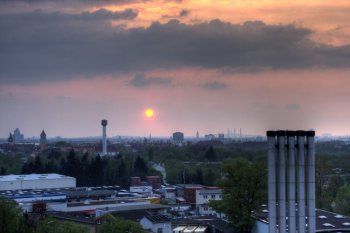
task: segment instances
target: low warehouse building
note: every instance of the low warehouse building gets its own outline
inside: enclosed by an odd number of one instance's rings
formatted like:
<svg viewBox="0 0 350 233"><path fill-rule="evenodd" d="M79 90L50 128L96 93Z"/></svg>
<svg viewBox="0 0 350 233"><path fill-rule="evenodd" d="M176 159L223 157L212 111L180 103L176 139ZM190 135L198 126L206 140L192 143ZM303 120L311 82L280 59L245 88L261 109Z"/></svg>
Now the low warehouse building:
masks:
<svg viewBox="0 0 350 233"><path fill-rule="evenodd" d="M10 175L0 176L0 190L12 190L33 189L42 189L63 188L67 188L76 187L76 179L73 177L52 173L48 174L39 174L17 175Z"/></svg>

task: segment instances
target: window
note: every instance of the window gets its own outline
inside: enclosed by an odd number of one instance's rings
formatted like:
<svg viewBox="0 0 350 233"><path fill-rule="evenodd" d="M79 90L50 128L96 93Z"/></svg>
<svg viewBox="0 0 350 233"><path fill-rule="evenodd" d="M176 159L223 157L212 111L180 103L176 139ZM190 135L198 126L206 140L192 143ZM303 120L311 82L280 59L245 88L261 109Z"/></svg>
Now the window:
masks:
<svg viewBox="0 0 350 233"><path fill-rule="evenodd" d="M208 207L204 207L204 211L208 211Z"/></svg>
<svg viewBox="0 0 350 233"><path fill-rule="evenodd" d="M162 228L158 228L157 231L157 233L163 233L163 229Z"/></svg>
<svg viewBox="0 0 350 233"><path fill-rule="evenodd" d="M211 198L214 199L215 199L215 196L217 195L211 195Z"/></svg>
<svg viewBox="0 0 350 233"><path fill-rule="evenodd" d="M203 199L207 199L208 198L207 195L202 196L205 198Z"/></svg>

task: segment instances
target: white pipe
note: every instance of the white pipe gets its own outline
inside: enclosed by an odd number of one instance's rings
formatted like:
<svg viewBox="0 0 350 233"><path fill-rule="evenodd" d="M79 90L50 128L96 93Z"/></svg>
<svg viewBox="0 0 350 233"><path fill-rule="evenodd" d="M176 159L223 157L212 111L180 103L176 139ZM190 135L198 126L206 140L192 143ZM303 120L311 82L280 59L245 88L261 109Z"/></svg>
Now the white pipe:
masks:
<svg viewBox="0 0 350 233"><path fill-rule="evenodd" d="M305 233L305 181L305 160L304 156L305 138L305 132L303 131L296 131L297 135L298 145L297 143L298 151L298 233Z"/></svg>
<svg viewBox="0 0 350 233"><path fill-rule="evenodd" d="M295 169L296 171L295 162L295 132L293 131L287 131L288 143L288 231L293 233L296 232L296 219L295 200L296 188L295 177Z"/></svg>
<svg viewBox="0 0 350 233"><path fill-rule="evenodd" d="M275 153L276 149L276 142L275 135L276 135L274 131L267 131L268 153L268 209L269 229L269 233L276 233L276 157Z"/></svg>
<svg viewBox="0 0 350 233"><path fill-rule="evenodd" d="M278 197L279 215L278 213L279 219L279 228L278 226L279 233L285 233L286 231L286 176L285 155L285 131L277 131L278 141L278 158L279 162L278 171L279 175L278 180L278 188L279 190Z"/></svg>
<svg viewBox="0 0 350 233"><path fill-rule="evenodd" d="M307 134L307 146L308 150L307 157L307 163L308 167L307 173L308 177L307 188L307 203L308 203L307 207L308 225L309 233L315 233L316 224L315 209L315 149L314 140L315 132L313 131L308 131Z"/></svg>

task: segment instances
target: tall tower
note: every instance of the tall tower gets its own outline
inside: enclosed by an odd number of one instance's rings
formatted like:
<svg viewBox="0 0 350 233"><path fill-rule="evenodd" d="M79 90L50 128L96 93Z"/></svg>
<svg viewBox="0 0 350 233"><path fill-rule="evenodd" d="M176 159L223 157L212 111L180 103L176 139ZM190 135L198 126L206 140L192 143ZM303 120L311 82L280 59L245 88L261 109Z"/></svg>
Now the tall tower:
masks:
<svg viewBox="0 0 350 233"><path fill-rule="evenodd" d="M101 122L102 128L102 155L107 155L107 139L106 132L107 120L103 119Z"/></svg>
<svg viewBox="0 0 350 233"><path fill-rule="evenodd" d="M199 138L199 133L197 129L196 136L197 141Z"/></svg>
<svg viewBox="0 0 350 233"><path fill-rule="evenodd" d="M46 134L44 130L43 129L40 135L40 145L41 149L44 149L45 148L47 143Z"/></svg>
<svg viewBox="0 0 350 233"><path fill-rule="evenodd" d="M314 141L315 131L280 131L267 131L268 153L268 197L269 219L269 233L280 233L291 232L306 233L315 233L316 224L315 209L315 150Z"/></svg>

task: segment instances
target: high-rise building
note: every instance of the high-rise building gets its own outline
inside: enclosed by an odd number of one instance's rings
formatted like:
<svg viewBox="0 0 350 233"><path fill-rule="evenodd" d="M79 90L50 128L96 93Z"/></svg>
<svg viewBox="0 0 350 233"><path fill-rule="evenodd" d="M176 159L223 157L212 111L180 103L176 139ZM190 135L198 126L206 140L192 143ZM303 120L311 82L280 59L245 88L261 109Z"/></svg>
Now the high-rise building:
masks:
<svg viewBox="0 0 350 233"><path fill-rule="evenodd" d="M22 143L24 140L24 135L22 134L21 133L19 129L17 127L14 131L13 138L13 143Z"/></svg>
<svg viewBox="0 0 350 233"><path fill-rule="evenodd" d="M45 148L47 143L46 135L45 131L43 129L40 135L40 146L43 150L44 146Z"/></svg>
<svg viewBox="0 0 350 233"><path fill-rule="evenodd" d="M181 132L177 132L173 133L173 140L175 143L180 144L184 141L184 134Z"/></svg>

